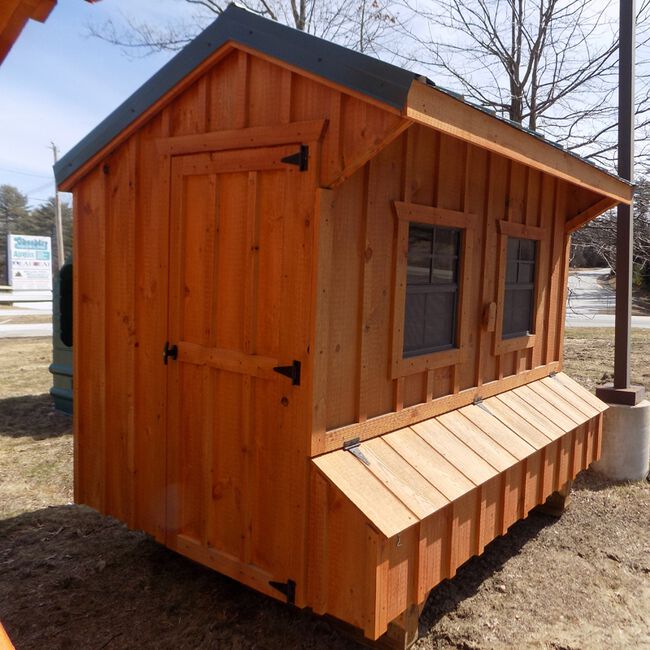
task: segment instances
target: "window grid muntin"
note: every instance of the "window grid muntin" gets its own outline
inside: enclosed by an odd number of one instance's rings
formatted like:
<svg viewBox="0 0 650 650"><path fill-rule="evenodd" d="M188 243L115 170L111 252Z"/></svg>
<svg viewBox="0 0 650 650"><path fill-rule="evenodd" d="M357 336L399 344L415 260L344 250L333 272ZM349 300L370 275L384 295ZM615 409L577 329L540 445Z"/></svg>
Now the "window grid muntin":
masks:
<svg viewBox="0 0 650 650"><path fill-rule="evenodd" d="M403 357L408 358L456 348L460 250L462 229L409 222L406 299L404 323ZM427 319L427 302L431 299L435 300L439 296L438 306L445 310L443 323L444 331L450 340L443 343L427 344L427 332L436 332ZM425 295L424 304L424 316L420 322L409 321L409 316L416 308L413 296ZM421 238L418 251L414 250L414 236L419 234ZM451 302L446 306L442 304L445 294L451 294ZM408 334L415 330L422 330L418 338ZM428 272L424 272L423 260L428 259ZM413 339L421 340L422 345L416 346ZM420 268L419 273L414 272L414 268ZM426 274L428 282L423 281ZM417 267L413 264L417 260Z"/></svg>
<svg viewBox="0 0 650 650"><path fill-rule="evenodd" d="M537 241L531 239L508 237L507 246L506 273L503 311L502 338L508 339L526 336L532 333L534 322L535 281L537 258ZM513 302L516 298L520 298L524 291L528 296L526 314L513 312ZM525 329L520 325L526 320L528 325Z"/></svg>

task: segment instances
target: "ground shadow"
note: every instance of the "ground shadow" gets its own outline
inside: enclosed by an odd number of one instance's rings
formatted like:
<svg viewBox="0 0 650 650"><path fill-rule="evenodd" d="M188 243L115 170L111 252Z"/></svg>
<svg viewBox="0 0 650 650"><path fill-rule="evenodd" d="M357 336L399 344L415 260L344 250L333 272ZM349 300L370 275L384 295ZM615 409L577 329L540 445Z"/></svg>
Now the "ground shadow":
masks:
<svg viewBox="0 0 650 650"><path fill-rule="evenodd" d="M359 647L326 620L275 601L169 551L144 534L131 531L117 521L80 506L59 506L31 512L0 522L0 563L6 567L0 582L0 616L18 648L41 648L46 640L48 648L250 648L283 649L292 647L335 650ZM422 617L421 634L426 635L438 620L474 592L542 529L556 520L534 514L511 528L509 533L488 546L483 556L466 562L454 579L446 581L432 592Z"/></svg>
<svg viewBox="0 0 650 650"><path fill-rule="evenodd" d="M0 399L0 436L16 438L29 437L35 440L58 437L70 433L72 426L72 420L70 416L55 409L50 395L46 393L39 395L27 395Z"/></svg>
<svg viewBox="0 0 650 650"><path fill-rule="evenodd" d="M482 555L473 557L460 568L454 578L444 581L431 592L420 619L420 636L426 635L442 617L456 609L462 601L476 594L483 583L501 569L507 561L520 553L523 547L544 529L556 523L556 518L535 512L532 512L528 517L515 523L509 530L507 534L492 541L485 549Z"/></svg>
<svg viewBox="0 0 650 650"><path fill-rule="evenodd" d="M117 521L80 506L60 506L34 511L0 522L0 617L16 647L22 650L36 649L79 648L110 650L130 648L214 648L225 649L262 648L270 650L293 648L340 650L355 647L342 633L322 619L259 594L238 583L169 551L142 533L130 531Z"/></svg>

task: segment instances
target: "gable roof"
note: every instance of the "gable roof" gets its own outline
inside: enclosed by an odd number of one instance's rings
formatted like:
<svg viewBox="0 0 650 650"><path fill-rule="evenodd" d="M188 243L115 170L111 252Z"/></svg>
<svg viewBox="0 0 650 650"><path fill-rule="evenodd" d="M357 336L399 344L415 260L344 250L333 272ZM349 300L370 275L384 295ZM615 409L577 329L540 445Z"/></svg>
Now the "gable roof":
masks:
<svg viewBox="0 0 650 650"><path fill-rule="evenodd" d="M219 17L56 163L54 169L57 186L69 186L77 173L83 174L85 165L136 122L214 54L228 44L239 45L286 64L400 112L407 119L444 131L470 142L579 185L611 200L599 213L619 202L630 203L633 189L630 183L514 122L498 117L492 112L465 101L463 97L438 86L423 76L265 18L231 4Z"/></svg>
<svg viewBox="0 0 650 650"><path fill-rule="evenodd" d="M219 17L58 161L54 168L57 184L61 184L85 163L181 81L200 64L229 42L235 42L248 47L400 110L404 107L411 84L420 75L259 16L231 3Z"/></svg>

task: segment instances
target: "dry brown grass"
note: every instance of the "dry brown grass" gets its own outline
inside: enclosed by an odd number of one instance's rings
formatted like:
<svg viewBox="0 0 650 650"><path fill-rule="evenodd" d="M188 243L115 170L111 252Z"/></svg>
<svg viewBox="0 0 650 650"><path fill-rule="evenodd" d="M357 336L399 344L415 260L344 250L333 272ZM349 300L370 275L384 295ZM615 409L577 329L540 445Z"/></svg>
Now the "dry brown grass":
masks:
<svg viewBox="0 0 650 650"><path fill-rule="evenodd" d="M601 383L612 381L614 365L614 330L609 328L567 328L565 339L565 371L577 381L592 391ZM632 383L644 385L650 395L650 329L633 329L631 345L631 373Z"/></svg>
<svg viewBox="0 0 650 650"><path fill-rule="evenodd" d="M273 601L161 547L141 533L129 531L117 521L80 506L64 506L71 498L72 479L70 419L52 412L46 392L49 388L49 340L0 340L0 617L19 650L50 648L154 648L285 649L340 650L357 647L324 620ZM463 565L454 579L443 582L431 595L423 614L419 649L449 648L480 649L528 647L554 649L650 647L650 484L616 485L588 472L579 475L571 507L560 520L532 515L514 525L507 534L491 543L482 555ZM591 387L613 366L610 330L569 330L566 345L567 372ZM649 333L634 332L635 377L648 381Z"/></svg>
<svg viewBox="0 0 650 650"><path fill-rule="evenodd" d="M68 503L72 500L72 451L71 418L54 410L48 394L52 379L48 369L51 358L51 340L47 338L33 339L0 339L0 460L0 519L43 507Z"/></svg>

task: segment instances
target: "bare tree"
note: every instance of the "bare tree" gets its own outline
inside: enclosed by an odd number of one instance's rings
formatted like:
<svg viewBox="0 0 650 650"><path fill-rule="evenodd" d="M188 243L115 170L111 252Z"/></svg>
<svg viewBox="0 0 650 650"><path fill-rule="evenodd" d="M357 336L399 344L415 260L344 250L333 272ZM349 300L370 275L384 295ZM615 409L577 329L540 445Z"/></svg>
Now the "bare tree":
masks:
<svg viewBox="0 0 650 650"><path fill-rule="evenodd" d="M612 269L616 269L616 232L617 222L615 210L611 210L574 233L572 237L572 245L571 262L573 266L608 266ZM637 183L635 191L634 218L634 263L635 285L646 284L650 289L650 180L642 177Z"/></svg>
<svg viewBox="0 0 650 650"><path fill-rule="evenodd" d="M306 32L362 52L377 54L395 35L395 27L398 21L394 3L389 0L245 0L239 3L250 11ZM89 34L121 47L127 55L138 53L145 55L157 51L174 51L183 47L221 13L225 10L227 3L216 0L181 0L188 5L187 19L163 24L152 22L149 18L141 19L125 15L120 23L110 19L102 24L90 23L87 27ZM392 42L391 51L397 49Z"/></svg>
<svg viewBox="0 0 650 650"><path fill-rule="evenodd" d="M424 65L434 72L435 80L454 87L483 107L534 130L540 130L572 151L612 168L616 147L616 92L618 77L618 18L616 4L591 0L422 0L417 4L410 4L410 9L426 21L426 29L409 36L414 44L409 62ZM650 154L645 149L650 118L650 92L647 47L650 42L650 0L642 0L638 9L637 56L638 71L637 126L640 154Z"/></svg>

